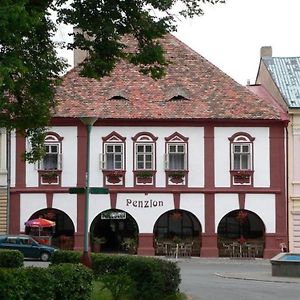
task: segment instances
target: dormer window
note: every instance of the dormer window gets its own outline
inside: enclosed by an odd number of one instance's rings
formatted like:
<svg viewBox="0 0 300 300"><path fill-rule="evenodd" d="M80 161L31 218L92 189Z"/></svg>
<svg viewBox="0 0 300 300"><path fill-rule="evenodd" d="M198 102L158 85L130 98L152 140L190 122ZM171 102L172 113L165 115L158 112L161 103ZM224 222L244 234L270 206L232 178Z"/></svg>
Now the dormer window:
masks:
<svg viewBox="0 0 300 300"><path fill-rule="evenodd" d="M124 97L120 95L114 95L116 96L112 96L109 100L129 100Z"/></svg>
<svg viewBox="0 0 300 300"><path fill-rule="evenodd" d="M187 98L182 95L176 95L172 97L169 101L176 101L189 100Z"/></svg>
<svg viewBox="0 0 300 300"><path fill-rule="evenodd" d="M188 92L186 92L183 88L179 87L173 87L175 88L171 88L169 92L168 90L167 97L167 101L178 101L189 100Z"/></svg>

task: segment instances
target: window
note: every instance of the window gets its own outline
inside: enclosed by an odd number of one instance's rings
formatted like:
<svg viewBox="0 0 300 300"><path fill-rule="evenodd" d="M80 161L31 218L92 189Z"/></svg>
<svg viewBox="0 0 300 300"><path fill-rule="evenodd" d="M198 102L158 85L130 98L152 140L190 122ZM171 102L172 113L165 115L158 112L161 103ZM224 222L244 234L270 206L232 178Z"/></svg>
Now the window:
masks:
<svg viewBox="0 0 300 300"><path fill-rule="evenodd" d="M231 143L231 151L232 155L231 162L231 169L234 170L252 170L252 155L253 147L252 147L254 139L252 137L245 133L240 133L236 135L234 135L231 139L230 137Z"/></svg>
<svg viewBox="0 0 300 300"><path fill-rule="evenodd" d="M173 144L169 143L168 146L168 152L167 163L168 161L167 169L172 170L185 170L186 168L186 155L185 144Z"/></svg>
<svg viewBox="0 0 300 300"><path fill-rule="evenodd" d="M135 170L153 170L156 168L155 163L155 143L157 139L157 137L156 137L150 133L146 132L142 132L133 137L135 153Z"/></svg>
<svg viewBox="0 0 300 300"><path fill-rule="evenodd" d="M136 169L139 170L152 170L153 168L153 144L136 144Z"/></svg>
<svg viewBox="0 0 300 300"><path fill-rule="evenodd" d="M125 138L118 134L118 133L114 131L107 136L102 138L104 143L103 144L103 154L101 154L100 162L101 166L101 169L106 170L125 170L124 161L125 154L124 156L125 142Z"/></svg>
<svg viewBox="0 0 300 300"><path fill-rule="evenodd" d="M254 173L253 166L253 144L254 138L246 133L242 132L235 134L229 138L230 142L231 156L231 168L230 172L232 185L253 185L253 177Z"/></svg>
<svg viewBox="0 0 300 300"><path fill-rule="evenodd" d="M46 136L45 141L45 154L44 158L40 161L40 164L39 169L44 170L60 170L62 169L62 165L61 156L62 158L61 151L61 144L62 138L60 138L57 134L53 133L50 133Z"/></svg>
<svg viewBox="0 0 300 300"><path fill-rule="evenodd" d="M166 170L174 171L178 170L183 171L183 170L187 170L187 145L188 139L177 132L175 132L175 133L165 139L166 141Z"/></svg>
<svg viewBox="0 0 300 300"><path fill-rule="evenodd" d="M112 170L122 170L123 168L123 144L105 144L105 169Z"/></svg>

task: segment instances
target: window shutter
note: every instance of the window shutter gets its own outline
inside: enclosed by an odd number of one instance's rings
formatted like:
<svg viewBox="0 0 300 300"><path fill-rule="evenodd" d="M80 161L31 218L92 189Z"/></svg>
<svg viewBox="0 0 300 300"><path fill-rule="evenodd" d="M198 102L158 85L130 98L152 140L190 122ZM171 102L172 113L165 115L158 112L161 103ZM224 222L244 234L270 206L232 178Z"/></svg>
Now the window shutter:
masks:
<svg viewBox="0 0 300 300"><path fill-rule="evenodd" d="M106 154L100 153L99 156L99 169L101 170L106 168L105 155Z"/></svg>
<svg viewBox="0 0 300 300"><path fill-rule="evenodd" d="M58 154L58 167L57 165L58 170L62 170L62 162L63 162L62 158L62 154L60 154L62 153Z"/></svg>
<svg viewBox="0 0 300 300"><path fill-rule="evenodd" d="M168 153L166 153L165 152L164 157L165 170L168 170L169 168L169 161L168 157L169 157Z"/></svg>

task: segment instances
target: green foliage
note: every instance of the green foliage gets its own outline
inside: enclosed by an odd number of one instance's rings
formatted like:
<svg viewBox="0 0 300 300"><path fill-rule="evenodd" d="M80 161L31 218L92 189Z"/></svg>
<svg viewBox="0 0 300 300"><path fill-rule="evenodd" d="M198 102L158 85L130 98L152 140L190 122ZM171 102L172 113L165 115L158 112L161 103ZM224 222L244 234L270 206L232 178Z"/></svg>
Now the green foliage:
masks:
<svg viewBox="0 0 300 300"><path fill-rule="evenodd" d="M80 263L82 254L82 252L74 251L63 250L59 250L54 252L51 258L51 264L54 265L64 263L71 263L76 264Z"/></svg>
<svg viewBox="0 0 300 300"><path fill-rule="evenodd" d="M0 268L0 299L11 300L19 300L25 299L26 293L26 291L28 287L28 281L25 273L25 269L21 268L12 268L10 269ZM29 299L31 298L26 298Z"/></svg>
<svg viewBox="0 0 300 300"><path fill-rule="evenodd" d="M27 286L24 299L36 300L45 299L50 300L54 300L54 290L55 292L54 278L50 273L48 269L44 268L29 267L22 270L23 273L25 271L27 282Z"/></svg>
<svg viewBox="0 0 300 300"><path fill-rule="evenodd" d="M55 295L55 299L64 300L70 300L68 299L77 300L89 300L91 296L92 288L92 284L93 276L92 271L81 264L63 264L59 265L56 265L49 268L50 274L54 277Z"/></svg>
<svg viewBox="0 0 300 300"><path fill-rule="evenodd" d="M23 255L20 251L14 250L5 250L1 249L0 252L0 268L18 268L23 266L24 257Z"/></svg>
<svg viewBox="0 0 300 300"><path fill-rule="evenodd" d="M105 288L109 290L111 292L112 298L114 300L119 300L125 296L129 299L135 299L135 292L136 294L135 284L133 280L127 275L123 274L109 274L102 276L100 279L103 284L103 289Z"/></svg>
<svg viewBox="0 0 300 300"><path fill-rule="evenodd" d="M36 300L40 299L55 300L67 300L71 299L78 300L89 300L91 296L93 274L92 276L92 271L81 265L63 264L65 265L57 265L45 269L36 267L7 269L3 268L0 269L0 299L11 300L20 300L25 299Z"/></svg>

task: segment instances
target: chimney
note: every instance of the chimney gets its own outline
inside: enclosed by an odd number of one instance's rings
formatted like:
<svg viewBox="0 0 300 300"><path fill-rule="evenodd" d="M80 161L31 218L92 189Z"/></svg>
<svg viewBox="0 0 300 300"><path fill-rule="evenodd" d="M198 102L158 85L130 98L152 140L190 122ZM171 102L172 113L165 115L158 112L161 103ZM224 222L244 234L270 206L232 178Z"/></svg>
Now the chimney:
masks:
<svg viewBox="0 0 300 300"><path fill-rule="evenodd" d="M272 57L272 46L262 46L260 50L260 57Z"/></svg>
<svg viewBox="0 0 300 300"><path fill-rule="evenodd" d="M74 51L74 67L75 67L84 61L87 56L88 56L88 52L83 50L81 50L77 48L75 48ZM80 33L83 31L77 27L74 27L73 30L73 34Z"/></svg>

